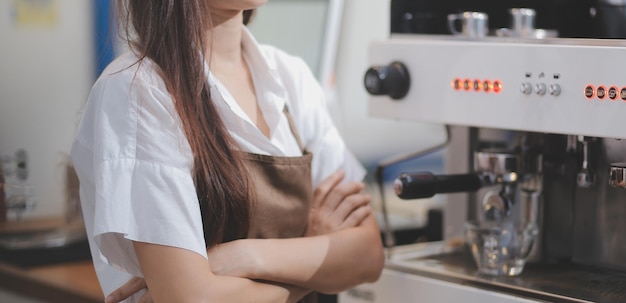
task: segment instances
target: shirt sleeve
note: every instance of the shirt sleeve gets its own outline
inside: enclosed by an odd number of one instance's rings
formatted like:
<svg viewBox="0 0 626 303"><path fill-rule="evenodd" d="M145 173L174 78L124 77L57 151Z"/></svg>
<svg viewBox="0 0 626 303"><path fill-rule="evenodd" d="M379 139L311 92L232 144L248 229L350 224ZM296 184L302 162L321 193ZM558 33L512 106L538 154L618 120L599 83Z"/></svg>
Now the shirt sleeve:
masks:
<svg viewBox="0 0 626 303"><path fill-rule="evenodd" d="M177 168L151 162L134 159L117 159L100 163L97 169L94 232L94 238L105 261L110 265L135 276L143 276L132 243L134 241L177 247L197 252L206 258L206 250L203 239L202 228L197 199L188 193L195 193L193 181L188 173Z"/></svg>
<svg viewBox="0 0 626 303"><path fill-rule="evenodd" d="M129 71L116 74L96 84L89 100L92 120L88 122L91 136L94 162L93 166L94 202L93 239L97 245L102 259L111 266L135 276L143 276L132 243L136 241L180 248L196 252L207 258L200 211L192 174L193 158L183 132L170 95L164 92L162 83L150 81L149 75Z"/></svg>

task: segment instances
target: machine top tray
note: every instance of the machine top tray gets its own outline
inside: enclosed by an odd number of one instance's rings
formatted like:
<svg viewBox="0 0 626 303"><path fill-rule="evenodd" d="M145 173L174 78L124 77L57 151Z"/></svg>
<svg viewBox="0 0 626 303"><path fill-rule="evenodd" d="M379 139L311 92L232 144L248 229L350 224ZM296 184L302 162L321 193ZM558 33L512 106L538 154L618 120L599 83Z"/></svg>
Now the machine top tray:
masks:
<svg viewBox="0 0 626 303"><path fill-rule="evenodd" d="M414 247L414 251L406 250L392 256L385 267L403 272L498 292L516 295L540 301L553 302L598 302L611 303L626 302L626 273L588 267L571 263L557 262L528 263L521 275L514 277L493 277L479 274L470 253L464 248L444 248L443 243L437 242L429 244L421 244Z"/></svg>
<svg viewBox="0 0 626 303"><path fill-rule="evenodd" d="M449 35L423 34L393 33L390 37L397 41L404 40L408 42L422 40L429 41L452 42L462 42L489 43L522 44L527 45L531 44L538 45L552 45L575 46L587 46L594 47L598 46L603 47L626 47L626 39L604 39L582 38L545 38L541 39L513 37L504 37L490 36L478 38Z"/></svg>

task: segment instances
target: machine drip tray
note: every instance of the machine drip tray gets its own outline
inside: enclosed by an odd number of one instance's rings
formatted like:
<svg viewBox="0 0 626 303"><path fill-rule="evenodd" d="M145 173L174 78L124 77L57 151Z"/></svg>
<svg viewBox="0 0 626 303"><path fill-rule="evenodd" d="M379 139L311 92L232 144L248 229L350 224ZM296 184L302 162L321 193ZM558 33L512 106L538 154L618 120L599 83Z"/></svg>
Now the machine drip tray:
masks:
<svg viewBox="0 0 626 303"><path fill-rule="evenodd" d="M416 251L401 253L390 258L387 262L386 267L398 271L498 292L520 296L539 301L556 302L598 302L611 303L626 302L626 273L588 267L570 263L528 263L521 275L513 277L495 277L479 274L469 251L463 248L443 248L442 242L417 246ZM426 253L418 251L422 248ZM435 250L440 253L432 254Z"/></svg>

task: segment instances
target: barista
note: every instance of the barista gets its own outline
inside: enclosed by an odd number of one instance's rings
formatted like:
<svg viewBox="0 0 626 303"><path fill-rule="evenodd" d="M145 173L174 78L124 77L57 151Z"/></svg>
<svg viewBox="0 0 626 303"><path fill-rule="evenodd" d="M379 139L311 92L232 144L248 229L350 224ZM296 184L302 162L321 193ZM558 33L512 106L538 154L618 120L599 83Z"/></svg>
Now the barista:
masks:
<svg viewBox="0 0 626 303"><path fill-rule="evenodd" d="M72 158L80 180L84 216L96 270L105 295L135 277L142 277L150 291L146 297L157 302L296 302L312 291L331 293L341 291L360 283L376 280L381 271L383 259L379 230L368 206L369 197L361 193L364 170L347 149L331 121L323 100L324 94L303 61L272 47L259 45L243 25L244 11L258 7L264 0L149 0L119 2L134 35L130 52L121 56L108 66L93 88L72 148ZM134 302L146 294L145 289L129 298ZM109 297L108 302L116 302L121 297Z"/></svg>

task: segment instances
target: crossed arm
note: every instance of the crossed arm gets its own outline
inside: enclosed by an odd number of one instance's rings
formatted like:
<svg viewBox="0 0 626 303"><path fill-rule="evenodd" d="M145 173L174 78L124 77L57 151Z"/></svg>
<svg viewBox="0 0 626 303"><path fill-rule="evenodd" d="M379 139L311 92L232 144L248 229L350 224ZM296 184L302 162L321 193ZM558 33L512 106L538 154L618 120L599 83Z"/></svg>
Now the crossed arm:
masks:
<svg viewBox="0 0 626 303"><path fill-rule="evenodd" d="M335 293L364 282L372 282L378 278L384 262L379 230L373 215L367 206L369 197L360 193L363 188L363 184L350 182L339 184L343 176L340 172L327 179L316 189L306 237L285 239L243 239L219 245L208 251L209 261L197 254L182 249L138 242L133 243L146 280L136 278L112 294L114 298L108 298L106 302L117 302L146 286L151 290L145 299L160 302L296 302L312 290L327 293Z"/></svg>

